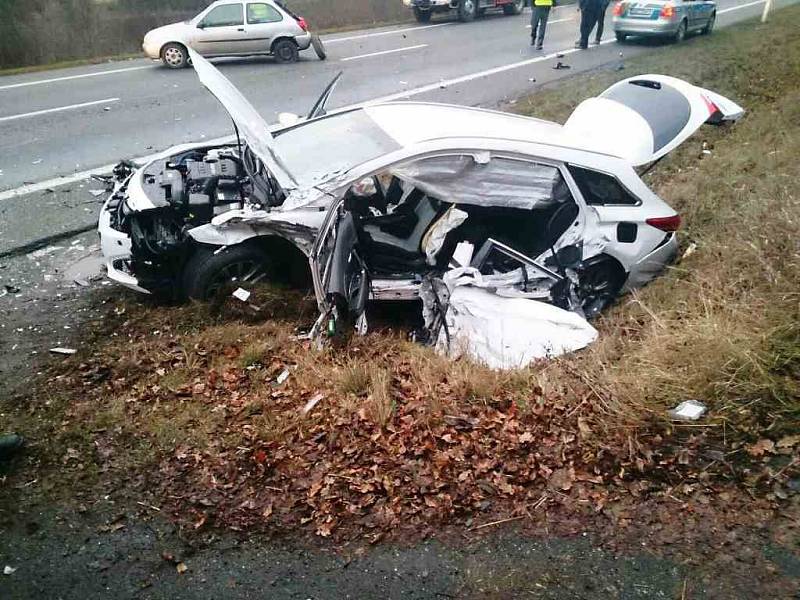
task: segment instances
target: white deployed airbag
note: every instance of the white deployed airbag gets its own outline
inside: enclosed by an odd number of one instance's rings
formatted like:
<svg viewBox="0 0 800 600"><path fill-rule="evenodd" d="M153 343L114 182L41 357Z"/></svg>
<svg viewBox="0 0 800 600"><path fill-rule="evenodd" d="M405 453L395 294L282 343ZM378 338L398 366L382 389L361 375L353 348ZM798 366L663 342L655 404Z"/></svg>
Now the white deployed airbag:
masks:
<svg viewBox="0 0 800 600"><path fill-rule="evenodd" d="M530 299L503 297L482 286L481 273L471 268L453 269L444 275L444 281L450 293L445 319L446 327L441 328L436 344L437 351L455 358L465 355L492 368L501 369L524 368L536 359L551 358L586 347L597 338L598 332L581 316L546 303Z"/></svg>

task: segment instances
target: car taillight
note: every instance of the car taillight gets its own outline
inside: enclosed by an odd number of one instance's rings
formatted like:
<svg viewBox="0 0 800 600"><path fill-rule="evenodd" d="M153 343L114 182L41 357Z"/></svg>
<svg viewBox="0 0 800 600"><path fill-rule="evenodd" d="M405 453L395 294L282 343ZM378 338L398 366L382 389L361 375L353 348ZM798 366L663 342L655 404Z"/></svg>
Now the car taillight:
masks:
<svg viewBox="0 0 800 600"><path fill-rule="evenodd" d="M625 3L623 2L617 2L614 6L612 11L614 16L620 16L623 14L625 7Z"/></svg>
<svg viewBox="0 0 800 600"><path fill-rule="evenodd" d="M665 18L669 18L673 17L675 13L675 7L671 4L667 4L662 7L660 12L660 16Z"/></svg>
<svg viewBox="0 0 800 600"><path fill-rule="evenodd" d="M681 223L681 218L678 214L668 217L649 218L645 220L647 224L660 230L666 232L673 232L679 230Z"/></svg>
<svg viewBox="0 0 800 600"><path fill-rule="evenodd" d="M303 17L297 17L297 22L303 31L308 31L308 25L306 21Z"/></svg>

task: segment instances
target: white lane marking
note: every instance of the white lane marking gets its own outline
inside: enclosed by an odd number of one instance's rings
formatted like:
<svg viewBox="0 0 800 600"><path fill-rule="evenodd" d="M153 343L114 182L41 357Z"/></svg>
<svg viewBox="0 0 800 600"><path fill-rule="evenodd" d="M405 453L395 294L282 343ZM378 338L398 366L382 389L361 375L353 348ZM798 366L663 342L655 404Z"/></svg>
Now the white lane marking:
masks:
<svg viewBox="0 0 800 600"><path fill-rule="evenodd" d="M102 104L108 104L118 102L121 98L109 98L106 99L82 103L47 109L32 112L0 117L0 122L21 119L51 113L77 109Z"/></svg>
<svg viewBox="0 0 800 600"><path fill-rule="evenodd" d="M339 59L341 63L344 62L362 59L372 57L396 53L409 51L428 47L428 44L421 44L417 45L381 51Z"/></svg>
<svg viewBox="0 0 800 600"><path fill-rule="evenodd" d="M748 7L753 6L760 4L762 4L767 0L755 0L757 1L747 3L745 4L732 7L721 10L717 10L717 14L721 14L735 10L737 10Z"/></svg>
<svg viewBox="0 0 800 600"><path fill-rule="evenodd" d="M76 75L53 78L0 86L0 90L4 90L31 86L57 82L92 77L102 76L124 72L140 70L154 68L150 65L144 66L123 68Z"/></svg>
<svg viewBox="0 0 800 600"><path fill-rule="evenodd" d="M437 89L506 71L554 58L559 54L566 55L580 51L574 48L570 48L543 56L484 71L390 95L342 107L336 110L347 110L370 104L391 101L413 96ZM116 163L66 176L59 177L37 183L29 184L0 192L0 201L16 197L82 181L94 175L110 173ZM220 138L202 141L210 145L229 143L233 140L234 136L226 136ZM159 157L164 152L160 152L155 154L131 159L140 163L146 163ZM725 9L726 12L762 3L766 0L758 0L755 2ZM601 41L601 45L616 42L615 37Z"/></svg>
<svg viewBox="0 0 800 600"><path fill-rule="evenodd" d="M367 38L391 35L424 30L452 25L455 23L449 22L444 23L394 30L370 33L330 39L326 37L323 40L325 44L330 44Z"/></svg>
<svg viewBox="0 0 800 600"><path fill-rule="evenodd" d="M570 18L562 18L564 19L549 20L547 24L548 26L554 24L564 22L571 22L575 20L576 19ZM528 29L532 28L530 24L529 23L526 27Z"/></svg>

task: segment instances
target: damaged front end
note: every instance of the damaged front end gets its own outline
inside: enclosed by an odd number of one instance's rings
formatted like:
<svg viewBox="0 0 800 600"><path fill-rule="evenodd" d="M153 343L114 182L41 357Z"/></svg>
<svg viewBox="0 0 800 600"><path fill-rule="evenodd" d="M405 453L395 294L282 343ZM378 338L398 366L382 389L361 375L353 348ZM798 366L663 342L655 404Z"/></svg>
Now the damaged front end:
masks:
<svg viewBox="0 0 800 600"><path fill-rule="evenodd" d="M134 171L129 163L121 163L115 170L116 186L102 209L99 225L103 251L111 278L138 291L162 295L171 293L191 250L189 231L210 221L216 216L244 206L245 202L269 202L269 193L260 194L249 176L236 147L227 145L211 147L193 147L156 160Z"/></svg>

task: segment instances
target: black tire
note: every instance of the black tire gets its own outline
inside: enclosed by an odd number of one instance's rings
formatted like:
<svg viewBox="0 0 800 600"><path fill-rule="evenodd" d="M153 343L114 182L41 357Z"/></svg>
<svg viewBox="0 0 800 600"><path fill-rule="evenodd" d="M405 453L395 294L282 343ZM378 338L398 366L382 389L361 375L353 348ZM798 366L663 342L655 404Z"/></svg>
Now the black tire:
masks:
<svg viewBox="0 0 800 600"><path fill-rule="evenodd" d="M272 53L276 61L280 63L289 63L296 62L299 57L299 50L295 40L284 38L276 41L272 47Z"/></svg>
<svg viewBox="0 0 800 600"><path fill-rule="evenodd" d="M231 294L237 287L257 284L272 278L270 257L264 250L253 244L243 243L221 249L207 246L199 246L184 267L183 280L183 290L186 297L197 300L207 301L221 294Z"/></svg>
<svg viewBox="0 0 800 600"><path fill-rule="evenodd" d="M161 60L166 67L173 69L179 69L186 68L189 64L189 60L188 51L186 47L179 43L166 43L161 50Z"/></svg>
<svg viewBox="0 0 800 600"><path fill-rule="evenodd" d="M705 27L701 30L701 34L706 35L712 33L715 24L716 14L717 13L713 13L710 17Z"/></svg>
<svg viewBox="0 0 800 600"><path fill-rule="evenodd" d="M477 17L478 11L478 0L460 0L458 8L458 17L461 22L468 22L472 21Z"/></svg>
<svg viewBox="0 0 800 600"><path fill-rule="evenodd" d="M521 14L525 6L525 0L515 0L510 4L504 5L503 10L504 14L509 16Z"/></svg>
<svg viewBox="0 0 800 600"><path fill-rule="evenodd" d="M627 38L627 34L619 32L616 32L615 34L617 42L621 43L625 42Z"/></svg>
<svg viewBox="0 0 800 600"><path fill-rule="evenodd" d="M320 61L324 61L327 57L327 53L325 49L324 45L321 39L318 35L314 34L311 39L311 43L314 50Z"/></svg>
<svg viewBox="0 0 800 600"><path fill-rule="evenodd" d="M674 35L673 41L676 43L682 43L686 38L687 30L688 28L687 23L684 19L679 25L678 29Z"/></svg>
<svg viewBox="0 0 800 600"><path fill-rule="evenodd" d="M588 263L580 274L579 279L578 294L586 318L591 319L595 317L604 309L614 303L626 281L627 275L623 267L614 259L608 256L600 256Z"/></svg>
<svg viewBox="0 0 800 600"><path fill-rule="evenodd" d="M432 15L432 11L428 10L422 10L417 7L414 7L413 11L417 22L422 23L426 23L430 22Z"/></svg>

